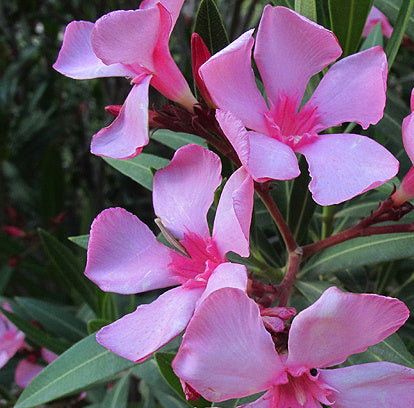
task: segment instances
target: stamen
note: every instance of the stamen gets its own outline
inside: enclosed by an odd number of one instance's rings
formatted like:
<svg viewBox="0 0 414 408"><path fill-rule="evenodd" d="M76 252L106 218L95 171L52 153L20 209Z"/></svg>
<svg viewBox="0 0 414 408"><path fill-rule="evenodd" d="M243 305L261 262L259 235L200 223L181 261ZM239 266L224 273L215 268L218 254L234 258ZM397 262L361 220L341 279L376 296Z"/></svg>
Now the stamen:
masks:
<svg viewBox="0 0 414 408"><path fill-rule="evenodd" d="M176 237L173 236L163 224L161 219L157 218L154 221L159 228L162 234L167 241L175 248L185 256L190 258L190 256L184 246L178 241Z"/></svg>

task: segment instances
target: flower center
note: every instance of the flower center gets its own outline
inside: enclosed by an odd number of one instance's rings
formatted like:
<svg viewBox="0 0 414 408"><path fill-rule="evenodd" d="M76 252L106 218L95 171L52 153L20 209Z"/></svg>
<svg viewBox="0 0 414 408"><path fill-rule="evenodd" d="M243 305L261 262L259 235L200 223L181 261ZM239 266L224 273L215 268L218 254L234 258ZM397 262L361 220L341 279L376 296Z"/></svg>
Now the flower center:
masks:
<svg viewBox="0 0 414 408"><path fill-rule="evenodd" d="M321 128L318 122L318 116L316 107L312 107L306 103L298 113L296 107L297 103L296 99L281 95L278 100L277 104L273 105L265 116L270 136L290 146L293 150L311 142Z"/></svg>
<svg viewBox="0 0 414 408"><path fill-rule="evenodd" d="M308 370L299 376L294 376L287 372L287 382L278 386L280 395L279 406L284 406L292 408L313 407L319 407L319 403L330 406L335 402L333 398L333 389L322 382L319 378L319 374L317 369L313 368Z"/></svg>
<svg viewBox="0 0 414 408"><path fill-rule="evenodd" d="M169 267L174 275L175 279L182 284L186 283L192 287L199 287L205 286L211 274L217 266L225 261L221 257L214 240L210 237L206 238L202 238L192 232L184 235L184 239L180 242L184 247L189 255L188 257L178 252L174 253Z"/></svg>

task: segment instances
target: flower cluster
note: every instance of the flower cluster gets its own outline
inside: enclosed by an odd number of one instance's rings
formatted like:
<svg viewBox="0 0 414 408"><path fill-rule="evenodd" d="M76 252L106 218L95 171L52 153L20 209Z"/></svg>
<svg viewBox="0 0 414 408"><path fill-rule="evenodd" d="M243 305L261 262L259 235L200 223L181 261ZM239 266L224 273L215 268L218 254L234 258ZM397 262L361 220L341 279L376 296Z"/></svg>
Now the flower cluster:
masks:
<svg viewBox="0 0 414 408"><path fill-rule="evenodd" d="M314 304L298 313L286 304L305 251L295 240L270 194L269 181L294 179L300 175L297 154L305 156L311 179L309 187L315 202L323 206L345 202L392 179L398 173L399 163L387 149L366 135L344 133L336 128L347 122L354 122L365 129L381 120L386 102L387 58L381 47L374 47L338 60L343 50L332 32L286 7L265 6L256 34L252 28L211 57L200 37L193 37L195 79L203 99L198 103L171 55L167 44L184 0L144 0L138 10L111 12L94 22L76 21L67 25L61 50L53 68L77 80L117 75L131 79L132 88L123 105L109 109L117 116L112 124L92 136L91 153L124 160L138 155L149 141L148 89L150 84L171 101L181 104L153 113L151 125L168 128L166 120L174 115L174 127L203 136L218 154L194 143L178 148L168 166L155 172L153 187L153 207L163 236L157 237L138 217L121 208L106 209L92 222L85 275L104 291L127 294L166 289L153 303L139 305L135 311L100 329L95 338L102 346L134 362L141 362L178 335L186 332L172 365L190 400L199 394L214 402L266 392L255 401L242 406L254 408L318 408L322 404L336 408L379 407L408 407L414 405L414 369L386 362L346 366L346 359L389 337L408 319L409 311L400 300L379 295L345 293L334 287L327 289ZM279 285L266 285L248 274L249 240L255 189L277 224L288 249L286 273ZM412 168L398 191L372 216L349 232L347 240L363 234L374 223L391 220L403 203L414 196ZM404 144L410 158L414 161L412 113L403 123ZM222 160L237 169L222 183ZM314 89L309 85L312 78L321 79ZM252 62L252 53L260 78L256 77ZM231 262L230 253L236 253L238 261ZM207 219L214 219L211 231ZM4 350L8 357L16 351Z"/></svg>

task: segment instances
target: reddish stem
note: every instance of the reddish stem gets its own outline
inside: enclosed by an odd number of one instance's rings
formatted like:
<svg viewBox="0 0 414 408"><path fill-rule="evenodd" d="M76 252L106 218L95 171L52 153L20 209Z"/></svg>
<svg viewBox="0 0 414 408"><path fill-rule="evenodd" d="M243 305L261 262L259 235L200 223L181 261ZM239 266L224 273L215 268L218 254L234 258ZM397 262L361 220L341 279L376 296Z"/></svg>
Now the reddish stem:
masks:
<svg viewBox="0 0 414 408"><path fill-rule="evenodd" d="M294 252L290 252L289 257L288 264L288 268L286 273L282 281L277 287L279 294L279 307L285 307L289 299L291 290L296 279L299 269L300 264L302 260L302 248L297 248Z"/></svg>
<svg viewBox="0 0 414 408"><path fill-rule="evenodd" d="M270 192L270 186L269 182L263 183L259 183L255 182L255 189L257 193L265 205L271 215L277 226L286 245L287 249L289 253L293 252L299 247L292 233L283 216L277 206Z"/></svg>
<svg viewBox="0 0 414 408"><path fill-rule="evenodd" d="M322 250L354 238L382 234L400 233L409 232L414 232L414 223L408 223L406 224L402 224L382 226L372 227L361 227L359 224L332 236L312 244L305 245L303 248L303 260Z"/></svg>

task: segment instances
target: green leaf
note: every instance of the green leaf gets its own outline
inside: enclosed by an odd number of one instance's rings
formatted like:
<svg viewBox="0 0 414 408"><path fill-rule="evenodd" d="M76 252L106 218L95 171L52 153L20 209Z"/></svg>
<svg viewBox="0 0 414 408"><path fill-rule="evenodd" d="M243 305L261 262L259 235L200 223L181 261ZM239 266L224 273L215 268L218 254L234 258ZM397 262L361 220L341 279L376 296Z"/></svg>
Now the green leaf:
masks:
<svg viewBox="0 0 414 408"><path fill-rule="evenodd" d="M347 268L351 268L404 258L414 256L414 234L408 233L396 233L357 238L347 241L326 249L312 257L302 270L300 275L317 276L336 272Z"/></svg>
<svg viewBox="0 0 414 408"><path fill-rule="evenodd" d="M316 5L315 0L295 0L294 3L294 7L295 11L311 20L315 22L317 22L317 16Z"/></svg>
<svg viewBox="0 0 414 408"><path fill-rule="evenodd" d="M332 30L338 39L343 51L342 57L352 54L357 50L365 24L373 2L373 0L329 0L329 9L332 25Z"/></svg>
<svg viewBox="0 0 414 408"><path fill-rule="evenodd" d="M163 144L164 145L176 150L181 147L188 144L197 144L204 147L208 147L206 143L202 138L195 135L190 134L186 133L172 132L174 131L164 129L160 129L153 134L151 138Z"/></svg>
<svg viewBox="0 0 414 408"><path fill-rule="evenodd" d="M368 347L367 351L348 357L348 362L352 364L362 364L371 362L386 361L409 367L414 368L414 358L407 349L404 343L397 334L393 334L378 344Z"/></svg>
<svg viewBox="0 0 414 408"><path fill-rule="evenodd" d="M82 235L76 236L68 237L69 240L79 246L85 249L87 249L90 235L88 234L84 234L86 235Z"/></svg>
<svg viewBox="0 0 414 408"><path fill-rule="evenodd" d="M199 34L205 43L211 54L214 54L224 48L229 44L228 36L221 16L214 0L202 0L196 15L194 31Z"/></svg>
<svg viewBox="0 0 414 408"><path fill-rule="evenodd" d="M394 27L396 23L398 18L398 17L403 1L401 0L375 0L375 6L386 15L389 20ZM414 40L414 15L413 11L411 11L406 29L406 32L409 37Z"/></svg>
<svg viewBox="0 0 414 408"><path fill-rule="evenodd" d="M99 312L96 297L97 290L89 280L83 274L84 268L80 264L78 259L68 248L47 232L40 229L39 232L39 236L48 257L54 266L59 275L59 276L69 290L71 295L75 294L81 297L95 312Z"/></svg>
<svg viewBox="0 0 414 408"><path fill-rule="evenodd" d="M0 269L0 294L3 294L13 274L13 268L12 268L7 265L3 265Z"/></svg>
<svg viewBox="0 0 414 408"><path fill-rule="evenodd" d="M388 64L388 70L390 70L393 63L397 54L407 26L409 22L411 13L412 13L414 4L414 0L403 0L401 4L391 37L388 42L386 47L385 52L387 56Z"/></svg>
<svg viewBox="0 0 414 408"><path fill-rule="evenodd" d="M17 402L14 408L32 408L45 403L72 393L79 392L92 385L102 381L110 379L119 373L134 366L135 363L118 356L98 344L95 339L95 335L91 335L74 345L45 368L29 385L23 392Z"/></svg>
<svg viewBox="0 0 414 408"><path fill-rule="evenodd" d="M152 191L153 177L152 168L157 170L168 165L169 160L150 154L141 153L141 154L133 158L125 160L114 159L105 157L102 158L110 165L123 174L129 177L142 186Z"/></svg>
<svg viewBox="0 0 414 408"><path fill-rule="evenodd" d="M370 48L375 46L379 46L383 47L383 35L382 31L381 24L379 21L372 30L361 46L360 51L362 51Z"/></svg>
<svg viewBox="0 0 414 408"><path fill-rule="evenodd" d="M20 330L25 333L26 337L31 341L37 345L44 347L53 352L57 354L60 354L67 350L70 344L59 340L51 336L42 330L36 327L26 320L14 313L8 311L1 308L2 313Z"/></svg>
<svg viewBox="0 0 414 408"><path fill-rule="evenodd" d="M283 6L292 9L294 9L295 5L295 0L271 0L271 3L275 6Z"/></svg>
<svg viewBox="0 0 414 408"><path fill-rule="evenodd" d="M185 395L182 388L179 378L177 377L172 369L171 364L175 357L176 353L157 352L154 356L157 365L162 376L167 383L178 396L185 400Z"/></svg>
<svg viewBox="0 0 414 408"><path fill-rule="evenodd" d="M42 326L51 332L72 342L76 342L86 336L86 327L84 322L74 316L66 310L66 308L47 302L36 299L24 298L19 297L14 300L27 311L35 321L39 322Z"/></svg>
<svg viewBox="0 0 414 408"><path fill-rule="evenodd" d="M110 324L112 322L106 319L92 319L87 322L87 329L89 334L95 333L103 327Z"/></svg>
<svg viewBox="0 0 414 408"><path fill-rule="evenodd" d="M102 408L127 408L128 404L129 386L129 375L124 375L121 379L117 381L113 388L108 391L104 399L101 404Z"/></svg>
<svg viewBox="0 0 414 408"><path fill-rule="evenodd" d="M331 283L323 281L310 281L296 280L294 285L310 303L314 303L321 296L324 291L333 285Z"/></svg>
<svg viewBox="0 0 414 408"><path fill-rule="evenodd" d="M309 224L316 208L316 204L313 200L308 187L310 179L307 164L304 156L302 156L299 161L299 165L301 173L299 177L294 180L292 189L290 195L287 222L292 232L299 244L303 243L306 238L306 235L308 231Z"/></svg>
<svg viewBox="0 0 414 408"><path fill-rule="evenodd" d="M159 370L162 376L167 383L178 396L184 401L186 401L185 396L179 378L175 374L171 366L172 362L175 357L176 353L158 352L154 356L156 362ZM203 398L201 396L199 401L192 401L191 405L195 407L207 407L211 406L211 402L207 401Z"/></svg>

